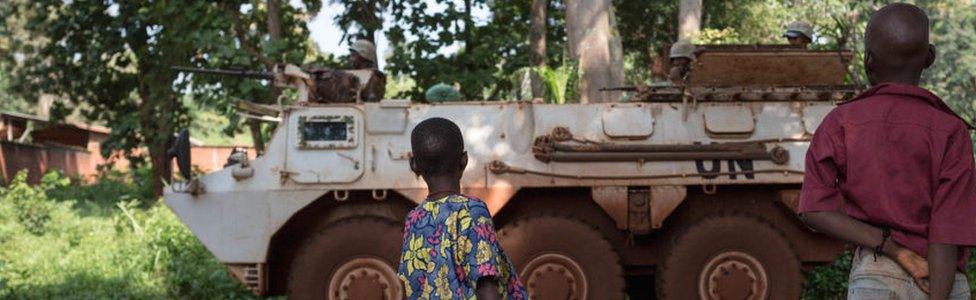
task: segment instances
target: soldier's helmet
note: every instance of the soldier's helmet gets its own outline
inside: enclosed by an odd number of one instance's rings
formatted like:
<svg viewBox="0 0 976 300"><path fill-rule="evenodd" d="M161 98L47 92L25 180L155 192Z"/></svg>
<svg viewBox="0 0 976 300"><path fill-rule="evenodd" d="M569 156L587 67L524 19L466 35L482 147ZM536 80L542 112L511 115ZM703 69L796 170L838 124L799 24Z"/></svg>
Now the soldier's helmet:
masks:
<svg viewBox="0 0 976 300"><path fill-rule="evenodd" d="M359 39L352 44L349 51L353 51L357 53L362 57L376 64L377 64L376 52L375 47L373 43L367 40L363 39Z"/></svg>
<svg viewBox="0 0 976 300"><path fill-rule="evenodd" d="M681 39L676 42L671 46L669 58L673 59L676 58L685 58L692 59L694 58L695 46L685 39Z"/></svg>
<svg viewBox="0 0 976 300"><path fill-rule="evenodd" d="M813 29L811 25L805 22L800 21L796 21L789 24L784 32L783 37L790 38L805 37L812 41Z"/></svg>
<svg viewBox="0 0 976 300"><path fill-rule="evenodd" d="M461 99L461 95L458 90L454 87L443 83L439 83L431 87L426 91L425 96L426 100L432 102L436 102L457 101Z"/></svg>

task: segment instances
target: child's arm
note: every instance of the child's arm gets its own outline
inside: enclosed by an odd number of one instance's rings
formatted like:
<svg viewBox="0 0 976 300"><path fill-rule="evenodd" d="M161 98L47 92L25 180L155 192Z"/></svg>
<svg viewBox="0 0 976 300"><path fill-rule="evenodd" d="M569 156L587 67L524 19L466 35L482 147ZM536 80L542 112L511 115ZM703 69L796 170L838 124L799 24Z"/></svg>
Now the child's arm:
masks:
<svg viewBox="0 0 976 300"><path fill-rule="evenodd" d="M864 249L873 249L882 243L883 234L881 229L848 216L842 213L831 211L822 211L820 212L809 212L801 215L802 220L811 227L829 236L860 246ZM929 288L925 280L929 275L929 264L919 255L889 239L883 247L884 254L895 261L910 274L922 290L928 292Z"/></svg>
<svg viewBox="0 0 976 300"><path fill-rule="evenodd" d="M931 287L930 299L947 299L952 288L954 277L956 270L956 262L959 248L955 245L951 245L936 243L929 244L928 259L928 265L931 272L930 279L930 289Z"/></svg>
<svg viewBox="0 0 976 300"><path fill-rule="evenodd" d="M477 300L489 300L502 299L498 291L498 287L497 280L493 277L484 277L477 281Z"/></svg>
<svg viewBox="0 0 976 300"><path fill-rule="evenodd" d="M955 131L947 142L946 151L940 165L939 184L932 201L932 209L930 214L928 264L931 273L930 284L932 288L932 299L945 299L952 289L958 256L959 246L966 246L976 244L976 213L976 179L974 173L973 149L968 127L962 126Z"/></svg>

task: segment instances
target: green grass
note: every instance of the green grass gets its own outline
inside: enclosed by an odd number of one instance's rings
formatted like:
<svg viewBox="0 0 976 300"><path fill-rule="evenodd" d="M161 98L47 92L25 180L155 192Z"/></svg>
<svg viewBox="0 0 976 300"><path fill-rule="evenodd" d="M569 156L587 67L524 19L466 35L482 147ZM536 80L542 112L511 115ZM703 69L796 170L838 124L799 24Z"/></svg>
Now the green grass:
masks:
<svg viewBox="0 0 976 300"><path fill-rule="evenodd" d="M44 183L36 187L27 186L22 174L7 187L0 189L0 299L47 299L70 298L93 299L143 299L176 298L205 299L252 298L248 292L227 275L225 268L213 258L169 209L162 204L145 197L146 192L131 181L122 181L117 178L107 178L96 184L84 186L53 173L46 176Z"/></svg>

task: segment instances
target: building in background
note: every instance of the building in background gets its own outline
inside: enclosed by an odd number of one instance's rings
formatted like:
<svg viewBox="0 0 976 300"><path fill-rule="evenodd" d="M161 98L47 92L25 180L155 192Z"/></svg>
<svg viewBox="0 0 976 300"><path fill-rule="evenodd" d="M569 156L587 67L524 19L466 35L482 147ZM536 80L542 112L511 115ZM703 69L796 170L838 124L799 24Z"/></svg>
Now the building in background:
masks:
<svg viewBox="0 0 976 300"><path fill-rule="evenodd" d="M72 122L54 123L43 117L15 112L0 112L0 185L7 184L20 170L28 170L28 182L37 184L45 173L54 170L59 170L69 176L86 180L93 180L99 173L99 166L106 165L118 170L126 170L129 166L129 161L119 154L113 154L108 157L102 155L101 146L108 138L112 129L96 125ZM249 158L254 158L257 154L252 148L236 146L207 146L193 139L191 150L191 163L196 170L208 172L223 168L230 154L237 148L246 148ZM135 149L135 154L141 153L142 149Z"/></svg>

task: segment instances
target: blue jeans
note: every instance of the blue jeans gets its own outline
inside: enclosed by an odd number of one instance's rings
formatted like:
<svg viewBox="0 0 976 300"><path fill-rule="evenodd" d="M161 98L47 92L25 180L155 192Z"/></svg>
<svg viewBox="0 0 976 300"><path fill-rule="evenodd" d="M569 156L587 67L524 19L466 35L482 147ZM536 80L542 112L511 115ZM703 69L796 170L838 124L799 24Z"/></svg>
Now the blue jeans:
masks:
<svg viewBox="0 0 976 300"><path fill-rule="evenodd" d="M927 295L917 286L911 276L894 261L883 255L878 255L876 262L872 251L867 249L858 249L854 254L849 281L848 299L851 300L928 299ZM957 271L949 299L970 300L970 288L965 274Z"/></svg>

